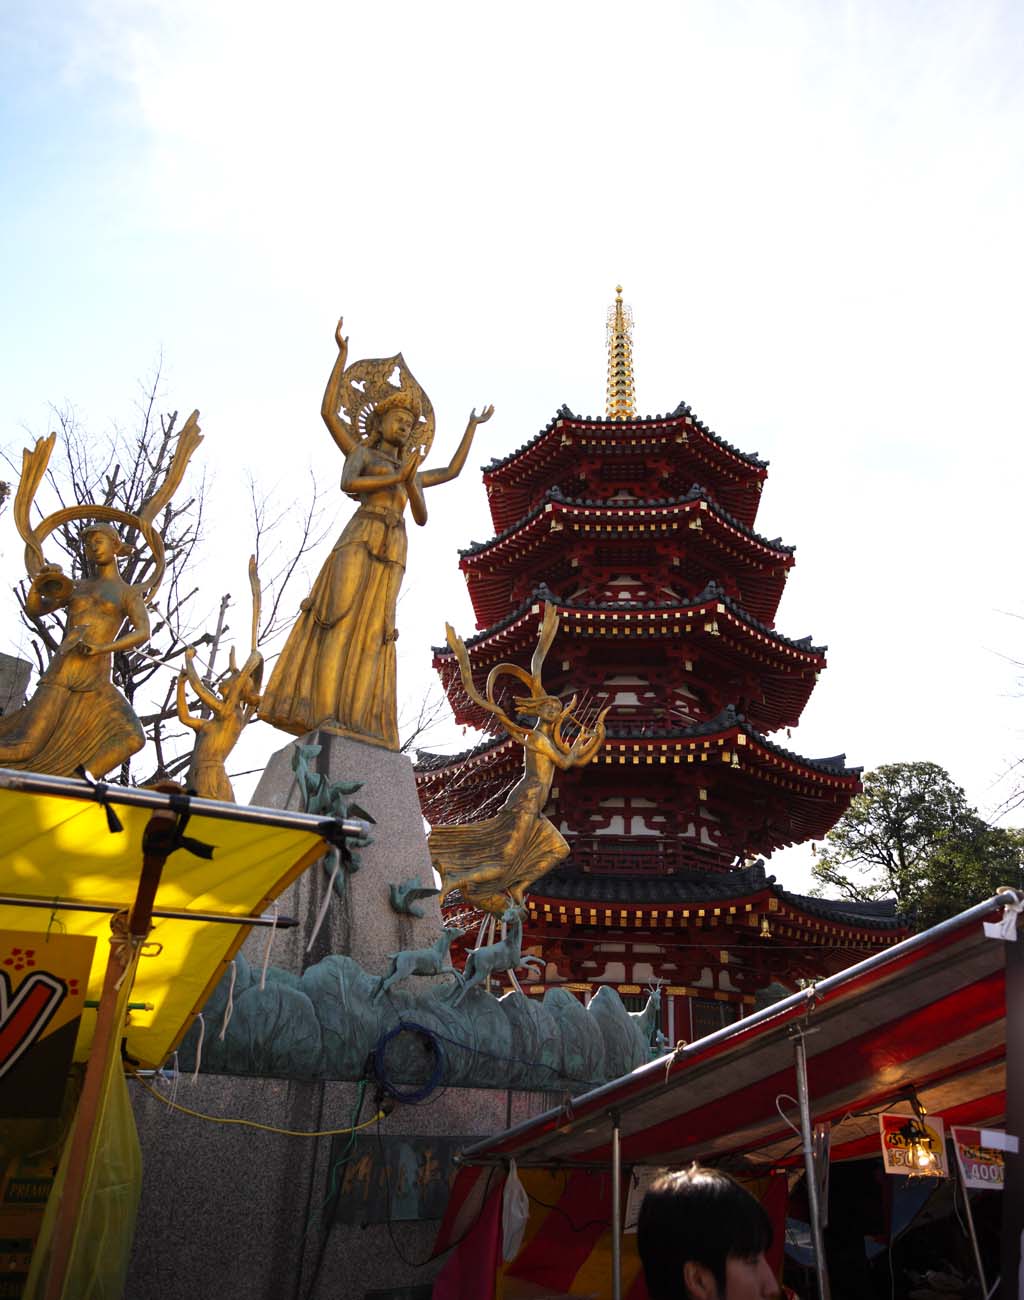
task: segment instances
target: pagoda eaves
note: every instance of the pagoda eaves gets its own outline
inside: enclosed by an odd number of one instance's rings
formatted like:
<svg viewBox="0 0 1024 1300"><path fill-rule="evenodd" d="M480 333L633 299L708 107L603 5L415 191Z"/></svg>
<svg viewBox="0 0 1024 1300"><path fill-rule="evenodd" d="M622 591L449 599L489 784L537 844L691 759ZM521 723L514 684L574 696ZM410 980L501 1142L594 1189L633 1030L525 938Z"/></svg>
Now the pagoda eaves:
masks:
<svg viewBox="0 0 1024 1300"><path fill-rule="evenodd" d="M557 606L561 626L551 660L550 685L558 693L570 677L575 689L599 690L606 675L609 638L629 638L633 643L630 654L638 700L630 714L652 720L673 712L704 722L733 701L760 732L795 726L825 664L825 647L812 645L809 637L795 642L758 621L711 582L695 599L685 602L608 603L560 600L542 586L504 619L469 640L476 684L482 692L488 671L498 663L529 654L545 599ZM458 664L448 646L434 648L434 661L459 723L489 731L494 721L460 689ZM666 698L658 683L668 673L686 692Z"/></svg>
<svg viewBox="0 0 1024 1300"><path fill-rule="evenodd" d="M585 582L598 589L606 588L620 574L646 569L651 576L633 585L650 590L681 588L680 595L694 594L705 587L710 573L723 571L723 585L760 623L772 623L796 549L761 536L735 519L701 487L695 484L686 494L673 500L617 501L566 498L557 488L549 489L527 514L487 543L475 543L460 551L460 560L480 629L496 622L534 586L536 572L543 572L549 588L570 587L563 595L570 596Z"/></svg>
<svg viewBox="0 0 1024 1300"><path fill-rule="evenodd" d="M691 847L682 843L678 858L657 850L657 837L639 837L631 858L648 856L652 871L671 869L674 861L693 864L692 850L697 848L708 866L724 868L737 859L766 853L824 835L859 790L860 768L846 768L844 755L811 760L772 743L732 710L724 710L720 717L691 728L651 727L640 730L610 725L604 748L584 774L563 775L553 797L552 819L576 826L569 865L584 867L592 854L621 848L597 822L607 823L618 807L613 802L623 787L623 770L643 769L646 788L659 804L670 804L681 822L713 828L718 838L713 847L699 835ZM493 808L518 775L518 746L497 737L459 755L443 756L420 752L417 764L421 806L431 824L450 824L484 815L479 808ZM733 816L724 820L714 814L716 809L733 808Z"/></svg>
<svg viewBox="0 0 1024 1300"><path fill-rule="evenodd" d="M605 466L621 479L624 463L632 459L638 496L667 496L686 490L695 480L708 486L732 516L747 527L753 527L768 463L754 455L742 452L711 431L683 402L673 413L618 421L575 415L564 405L550 423L525 445L484 467L484 480L496 534L508 528L528 510L539 492L590 471L593 490L601 486L603 475L592 471ZM606 480L609 494L614 491L617 480Z"/></svg>

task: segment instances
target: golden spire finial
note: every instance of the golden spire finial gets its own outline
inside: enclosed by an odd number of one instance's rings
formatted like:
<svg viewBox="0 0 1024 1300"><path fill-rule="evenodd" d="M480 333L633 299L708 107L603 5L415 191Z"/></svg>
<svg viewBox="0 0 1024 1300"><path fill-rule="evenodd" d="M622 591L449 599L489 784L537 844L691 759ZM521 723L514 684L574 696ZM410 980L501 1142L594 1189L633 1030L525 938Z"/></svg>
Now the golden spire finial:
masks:
<svg viewBox="0 0 1024 1300"><path fill-rule="evenodd" d="M616 303L607 311L608 376L606 407L606 418L613 420L627 420L635 417L636 411L632 359L632 334L633 318L631 309L622 302L622 285L616 285Z"/></svg>

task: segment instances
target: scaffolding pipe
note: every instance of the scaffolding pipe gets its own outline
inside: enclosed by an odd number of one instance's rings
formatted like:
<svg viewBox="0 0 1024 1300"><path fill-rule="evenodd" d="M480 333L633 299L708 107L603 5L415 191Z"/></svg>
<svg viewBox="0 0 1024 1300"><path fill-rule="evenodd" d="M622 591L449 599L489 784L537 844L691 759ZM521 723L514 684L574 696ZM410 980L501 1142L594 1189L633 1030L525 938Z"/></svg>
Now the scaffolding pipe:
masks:
<svg viewBox="0 0 1024 1300"><path fill-rule="evenodd" d="M798 1029L793 1034L796 1079L805 1170L805 1179L811 1224L811 1235L814 1252L818 1295L820 1300L830 1300L829 1284L824 1248L816 1171L814 1157L813 1135L807 1075L805 1032Z"/></svg>
<svg viewBox="0 0 1024 1300"><path fill-rule="evenodd" d="M971 1243L975 1265L981 1289L981 1296L989 1295L988 1285L986 1280L970 1202L969 1191L963 1169L956 1151L953 1151L953 1162L956 1167L956 1174L962 1190L969 1238ZM950 1138L951 1141L955 1148L955 1139Z"/></svg>
<svg viewBox="0 0 1024 1300"><path fill-rule="evenodd" d="M621 1159L620 1118L617 1111L611 1113L612 1125L612 1192L611 1203L612 1225L612 1300L621 1300L621 1251L622 1239L621 1190Z"/></svg>
<svg viewBox="0 0 1024 1300"><path fill-rule="evenodd" d="M151 917L158 919L182 920L206 923L220 923L246 926L288 929L296 927L299 923L295 918L266 915L254 916L208 912L199 912L185 909L151 908ZM56 897L50 898L0 894L0 906L35 908L49 910L53 912L78 912L114 914L124 910L124 904L117 904L74 901Z"/></svg>
<svg viewBox="0 0 1024 1300"><path fill-rule="evenodd" d="M319 835L331 844L340 845L346 838L369 835L372 828L368 822L357 818L340 819L284 809L275 809L241 805L190 795L183 791L163 792L152 789L117 785L0 768L0 789L75 799L79 801L144 808L153 811L169 810L179 814L187 814L240 823L311 832Z"/></svg>

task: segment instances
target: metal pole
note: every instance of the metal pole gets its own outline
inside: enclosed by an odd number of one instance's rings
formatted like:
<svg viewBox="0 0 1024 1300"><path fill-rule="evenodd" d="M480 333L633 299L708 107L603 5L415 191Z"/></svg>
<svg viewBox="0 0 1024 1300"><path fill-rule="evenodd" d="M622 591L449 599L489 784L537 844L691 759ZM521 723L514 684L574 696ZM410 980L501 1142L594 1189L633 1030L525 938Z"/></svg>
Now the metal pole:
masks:
<svg viewBox="0 0 1024 1300"><path fill-rule="evenodd" d="M621 1248L622 1226L621 1203L621 1171L620 1118L618 1112L612 1112L612 1249L612 1300L621 1300Z"/></svg>
<svg viewBox="0 0 1024 1300"><path fill-rule="evenodd" d="M44 1300L64 1300L77 1225L87 1185L89 1167L96 1141L102 1091L108 1067L118 1054L123 1025L119 1016L119 986L124 987L120 997L126 1002L130 993L134 956L122 957L112 942L108 958L93 1040L68 1145L64 1185L55 1213L50 1252L43 1285ZM166 808L153 813L143 833L143 860L135 900L127 921L127 933L136 950L150 932L152 904L168 854L173 850L178 816Z"/></svg>
<svg viewBox="0 0 1024 1300"><path fill-rule="evenodd" d="M0 789L70 798L78 801L145 808L154 811L166 810L239 823L308 831L318 834L332 844L339 845L346 837L368 835L371 831L370 823L358 818L339 819L296 811L241 805L189 795L182 791L171 792L109 784L99 782L92 784L76 779L0 768Z"/></svg>
<svg viewBox="0 0 1024 1300"><path fill-rule="evenodd" d="M970 1202L969 1190L966 1182L958 1153L954 1148L953 1155L953 1161L956 1166L956 1171L963 1194L968 1231L972 1247L977 1272L981 1288L982 1297L988 1296L988 1287L985 1276Z"/></svg>
<svg viewBox="0 0 1024 1300"><path fill-rule="evenodd" d="M157 919L172 919L208 923L221 923L257 927L272 927L280 929L295 928L299 923L295 918L280 917L264 914L258 917L211 912L198 912L185 909L153 908L150 915ZM96 903L68 900L57 897L51 898L0 894L0 906L9 906L43 909L55 912L77 912L115 914L125 909L122 904Z"/></svg>
<svg viewBox="0 0 1024 1300"><path fill-rule="evenodd" d="M1018 1136L1024 1144L1024 933L1018 929L1016 940L1002 942L1006 960L1005 973L1006 1002L1005 1009L1006 1039L1006 1133ZM1001 1287L998 1293L1001 1300L1024 1300L1024 1150L1004 1153L1004 1189L1002 1195L1001 1244Z"/></svg>
<svg viewBox="0 0 1024 1300"><path fill-rule="evenodd" d="M824 1249L813 1147L813 1136L807 1076L805 1037L804 1031L799 1029L793 1032L796 1077L807 1196L811 1221L811 1235L815 1258L815 1265L819 1300L830 1300L829 1283Z"/></svg>

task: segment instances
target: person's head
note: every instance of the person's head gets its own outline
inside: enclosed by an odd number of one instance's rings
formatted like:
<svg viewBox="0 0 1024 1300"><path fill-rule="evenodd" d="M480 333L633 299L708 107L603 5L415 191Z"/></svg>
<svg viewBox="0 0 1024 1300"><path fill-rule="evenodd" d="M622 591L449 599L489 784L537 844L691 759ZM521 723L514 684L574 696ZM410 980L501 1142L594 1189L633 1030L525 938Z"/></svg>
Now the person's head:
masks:
<svg viewBox="0 0 1024 1300"><path fill-rule="evenodd" d="M725 1172L696 1166L660 1177L646 1193L638 1216L637 1243L645 1273L650 1300L768 1300L778 1294L778 1286L764 1255L772 1241L772 1223L760 1203Z"/></svg>
<svg viewBox="0 0 1024 1300"><path fill-rule="evenodd" d="M108 524L93 524L82 530L80 536L88 559L95 565L104 565L121 555L130 554L133 548L122 542L115 529Z"/></svg>
<svg viewBox="0 0 1024 1300"><path fill-rule="evenodd" d="M533 716L546 723L554 723L562 716L563 708L560 698L544 694L525 699L516 699L515 703L520 712L528 716Z"/></svg>
<svg viewBox="0 0 1024 1300"><path fill-rule="evenodd" d="M376 407L373 413L371 425L371 435L374 442L400 448L405 446L420 418L419 404L413 395L400 390L385 397Z"/></svg>

